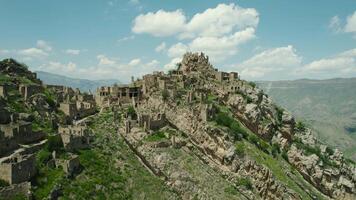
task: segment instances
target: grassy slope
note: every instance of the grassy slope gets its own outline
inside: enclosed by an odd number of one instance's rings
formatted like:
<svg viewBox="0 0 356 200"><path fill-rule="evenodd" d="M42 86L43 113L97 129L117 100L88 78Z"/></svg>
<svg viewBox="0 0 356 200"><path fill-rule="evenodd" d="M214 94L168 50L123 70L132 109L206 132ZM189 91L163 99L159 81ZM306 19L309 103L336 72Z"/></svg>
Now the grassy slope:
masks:
<svg viewBox="0 0 356 200"><path fill-rule="evenodd" d="M41 199L49 194L50 190L56 185L61 185L63 189L63 199L177 199L176 194L169 190L162 180L150 173L140 162L131 151L118 136L115 130L111 127L112 115L105 113L94 119L94 124L91 125L95 133L94 147L87 150L83 150L79 152L80 161L83 166L83 170L75 179L67 179L63 177L63 173L58 172L61 170L50 169L44 166L41 175L36 179L40 180L37 189L34 191L36 199ZM47 177L55 175L55 178L47 179Z"/></svg>
<svg viewBox="0 0 356 200"><path fill-rule="evenodd" d="M355 161L356 157L356 111L356 89L356 78L352 79L337 79L318 81L307 80L289 81L265 82L260 83L260 85L276 102L289 110L300 119L306 120L316 131L317 136L320 140L343 150L347 156L352 157Z"/></svg>

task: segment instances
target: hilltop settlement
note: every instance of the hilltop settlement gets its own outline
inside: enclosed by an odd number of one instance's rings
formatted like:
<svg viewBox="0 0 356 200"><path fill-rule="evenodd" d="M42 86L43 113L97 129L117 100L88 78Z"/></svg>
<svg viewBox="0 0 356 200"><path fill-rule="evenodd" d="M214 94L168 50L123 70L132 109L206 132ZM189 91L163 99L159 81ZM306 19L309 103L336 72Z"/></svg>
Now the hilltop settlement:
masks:
<svg viewBox="0 0 356 200"><path fill-rule="evenodd" d="M354 161L344 158L341 151L329 147L315 138L312 131L302 123L297 121L284 109L274 104L268 96L252 82L241 80L238 73L220 71L209 63L209 57L201 53L186 53L177 65L177 69L165 73L160 71L145 75L137 79L132 78L132 83L100 87L93 93L58 85L47 85L37 78L35 73L28 70L27 66L12 59L6 59L0 62L0 199L107 199L356 199L356 169ZM116 174L120 177L104 182L111 176L115 178ZM144 176L137 176L138 173L144 173ZM151 189L143 190L146 186ZM101 174L101 169L106 172Z"/></svg>

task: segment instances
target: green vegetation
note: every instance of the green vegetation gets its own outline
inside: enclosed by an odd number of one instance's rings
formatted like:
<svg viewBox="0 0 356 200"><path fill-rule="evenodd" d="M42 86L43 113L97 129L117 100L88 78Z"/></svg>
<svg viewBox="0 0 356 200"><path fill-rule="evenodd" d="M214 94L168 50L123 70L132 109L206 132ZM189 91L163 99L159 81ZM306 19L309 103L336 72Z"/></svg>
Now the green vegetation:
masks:
<svg viewBox="0 0 356 200"><path fill-rule="evenodd" d="M264 141L255 135L254 134L250 134L252 135L249 135L248 139L251 143L255 145L261 150L267 153L269 153L269 145Z"/></svg>
<svg viewBox="0 0 356 200"><path fill-rule="evenodd" d="M301 132L302 132L306 130L306 126L303 122L299 121L296 123L296 130L300 131Z"/></svg>
<svg viewBox="0 0 356 200"><path fill-rule="evenodd" d="M280 147L278 143L273 143L271 147L272 147L271 152L271 153L273 157L277 157L277 156L280 152Z"/></svg>
<svg viewBox="0 0 356 200"><path fill-rule="evenodd" d="M159 141L163 139L167 139L167 138L164 132L158 131L154 133L150 135L149 135L144 139L147 141L152 142Z"/></svg>
<svg viewBox="0 0 356 200"><path fill-rule="evenodd" d="M332 166L336 167L336 164L329 159L327 155L322 154L320 149L318 146L314 147L308 145L303 143L299 138L295 138L293 142L294 142L298 149L302 149L305 155L309 156L310 155L314 154L318 156L323 163L324 164L328 166ZM332 150L329 150L327 151L332 152Z"/></svg>
<svg viewBox="0 0 356 200"><path fill-rule="evenodd" d="M256 83L251 81L247 83L254 88L256 87Z"/></svg>
<svg viewBox="0 0 356 200"><path fill-rule="evenodd" d="M169 93L167 89L164 89L164 91L163 89L161 93L163 101L167 101L169 97Z"/></svg>
<svg viewBox="0 0 356 200"><path fill-rule="evenodd" d="M248 178L240 178L236 181L238 182L236 183L238 186L242 186L249 190L252 190L253 188L253 186L250 179Z"/></svg>
<svg viewBox="0 0 356 200"><path fill-rule="evenodd" d="M127 115L133 117L131 118L136 119L137 117L136 111L135 110L133 106L129 106L127 110Z"/></svg>
<svg viewBox="0 0 356 200"><path fill-rule="evenodd" d="M53 169L46 166L44 166L39 169L38 174L35 179L34 182L35 187L34 194L35 199L45 199L50 193L55 186L56 185L63 180L64 176L64 174L63 169L59 168L57 169Z"/></svg>
<svg viewBox="0 0 356 200"><path fill-rule="evenodd" d="M289 162L289 159L286 151L284 150L283 150L281 155L284 160L288 162Z"/></svg>
<svg viewBox="0 0 356 200"><path fill-rule="evenodd" d="M220 111L214 116L214 120L218 125L228 127L230 130L230 132L232 135L236 140L240 139L238 135L242 135L243 138L245 138L249 135L248 134L245 128L242 127L239 122L238 122L233 118L226 113L227 112L222 112L220 108Z"/></svg>
<svg viewBox="0 0 356 200"><path fill-rule="evenodd" d="M239 142L235 144L235 152L238 156L243 157L245 154L245 146L243 142Z"/></svg>
<svg viewBox="0 0 356 200"><path fill-rule="evenodd" d="M9 184L5 181L1 179L0 180L0 188L3 187L9 186Z"/></svg>
<svg viewBox="0 0 356 200"><path fill-rule="evenodd" d="M7 83L11 81L11 78L7 75L4 74L0 74L0 84L2 84Z"/></svg>

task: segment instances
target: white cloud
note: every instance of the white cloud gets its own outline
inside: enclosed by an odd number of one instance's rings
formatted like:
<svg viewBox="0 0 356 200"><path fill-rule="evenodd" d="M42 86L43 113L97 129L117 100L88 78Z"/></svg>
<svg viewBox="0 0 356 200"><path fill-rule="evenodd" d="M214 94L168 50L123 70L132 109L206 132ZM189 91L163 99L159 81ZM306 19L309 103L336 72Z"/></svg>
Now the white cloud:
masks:
<svg viewBox="0 0 356 200"><path fill-rule="evenodd" d="M140 64L141 63L141 59L137 58L136 59L132 59L129 63L129 66L136 66Z"/></svg>
<svg viewBox="0 0 356 200"><path fill-rule="evenodd" d="M51 51L52 51L52 47L48 44L49 43L43 40L38 40L36 44L36 45L38 48L48 52Z"/></svg>
<svg viewBox="0 0 356 200"><path fill-rule="evenodd" d="M166 71L170 70L175 69L177 68L177 64L181 62L182 58L180 57L175 57L177 58L173 58L170 62L165 65L164 64L164 68Z"/></svg>
<svg viewBox="0 0 356 200"><path fill-rule="evenodd" d="M133 32L138 34L143 33L148 33L154 36L160 37L173 35L177 33L182 31L185 25L186 18L180 9L172 12L168 12L163 10L160 10L155 13L150 12L146 14L142 14L136 17L132 29Z"/></svg>
<svg viewBox="0 0 356 200"><path fill-rule="evenodd" d="M68 49L65 51L67 54L74 55L79 55L80 54L80 50L74 49Z"/></svg>
<svg viewBox="0 0 356 200"><path fill-rule="evenodd" d="M135 36L133 35L125 37L124 37L117 40L118 42L122 42L131 40L135 39Z"/></svg>
<svg viewBox="0 0 356 200"><path fill-rule="evenodd" d="M4 49L0 49L0 54L6 54L10 53L10 50Z"/></svg>
<svg viewBox="0 0 356 200"><path fill-rule="evenodd" d="M116 61L112 59L107 57L107 56L100 54L101 55L97 55L97 59L99 60L99 65L103 66L106 65L115 65L116 63Z"/></svg>
<svg viewBox="0 0 356 200"><path fill-rule="evenodd" d="M347 17L345 28L345 32L350 33L356 33L356 10L353 14Z"/></svg>
<svg viewBox="0 0 356 200"><path fill-rule="evenodd" d="M156 53L157 52L161 52L166 50L166 44L167 43L163 42L155 48Z"/></svg>
<svg viewBox="0 0 356 200"><path fill-rule="evenodd" d="M193 51L200 51L205 53L211 57L213 61L220 61L224 59L229 56L235 55L237 52L237 46L255 38L255 29L250 27L244 30L236 32L233 34L221 37L199 37L195 39L189 44L189 48Z"/></svg>
<svg viewBox="0 0 356 200"><path fill-rule="evenodd" d="M151 61L144 66L151 67L157 67L157 66L159 63L159 61L158 61L154 59L154 60Z"/></svg>
<svg viewBox="0 0 356 200"><path fill-rule="evenodd" d="M197 13L186 26L186 31L185 35L195 35L211 37L217 37L225 35L235 31L236 30L241 30L247 27L257 27L259 20L259 14L255 9L251 8L242 8L237 5L233 4L220 4L215 8L210 8L201 13Z"/></svg>
<svg viewBox="0 0 356 200"><path fill-rule="evenodd" d="M220 4L214 8L210 8L201 13L195 14L189 22L185 22L187 18L181 10L169 11L160 10L155 13L150 12L146 14L142 14L136 17L134 21L134 25L132 29L133 33L147 33L158 37L165 36L178 35L180 39L187 38L193 38L198 36L211 37L218 37L251 27L256 28L259 22L259 14L254 8L243 8L233 4Z"/></svg>
<svg viewBox="0 0 356 200"><path fill-rule="evenodd" d="M318 60L312 62L304 66L300 71L304 73L323 74L327 74L335 76L344 76L348 73L356 72L356 49L353 49L346 51L329 58L325 58Z"/></svg>
<svg viewBox="0 0 356 200"><path fill-rule="evenodd" d="M297 54L296 49L290 45L285 47L280 47L266 50L260 53L245 61L238 65L238 68L244 78L264 78L275 77L279 75L282 79L284 75L292 72L297 68L301 66L302 62L302 58Z"/></svg>
<svg viewBox="0 0 356 200"><path fill-rule="evenodd" d="M329 24L329 28L336 33L349 33L353 34L353 38L356 39L356 10L355 12L347 17L345 22L343 24L342 21L338 16L331 17Z"/></svg>
<svg viewBox="0 0 356 200"><path fill-rule="evenodd" d="M172 12L160 10L155 13L150 12L139 16L135 18L132 30L135 33L147 33L156 36L176 36L180 39L188 39L188 42L179 42L173 45L168 49L167 54L170 57L179 57L188 50L195 51L201 51L210 56L213 62L223 61L222 60L237 53L239 45L251 40L255 38L255 30L259 22L259 14L254 8L243 8L233 4L219 4L214 8L210 8L200 13L195 14L189 21L181 10L171 11ZM162 49L157 47L156 52Z"/></svg>
<svg viewBox="0 0 356 200"><path fill-rule="evenodd" d="M47 66L42 66L41 69L42 69L58 73L59 72L64 72L71 73L76 71L77 67L76 63L70 62L66 64L65 64L58 62L50 61Z"/></svg>
<svg viewBox="0 0 356 200"><path fill-rule="evenodd" d="M26 49L20 50L18 52L19 55L27 57L36 58L40 58L47 57L49 54L45 51L41 49L37 48L30 48Z"/></svg>
<svg viewBox="0 0 356 200"><path fill-rule="evenodd" d="M338 33L342 31L341 25L341 21L339 17L338 16L334 16L330 19L329 23L329 27L333 32Z"/></svg>
<svg viewBox="0 0 356 200"><path fill-rule="evenodd" d="M185 53L188 51L189 51L189 47L186 45L182 43L178 43L174 45L173 45L168 49L167 53L169 57L180 57Z"/></svg>

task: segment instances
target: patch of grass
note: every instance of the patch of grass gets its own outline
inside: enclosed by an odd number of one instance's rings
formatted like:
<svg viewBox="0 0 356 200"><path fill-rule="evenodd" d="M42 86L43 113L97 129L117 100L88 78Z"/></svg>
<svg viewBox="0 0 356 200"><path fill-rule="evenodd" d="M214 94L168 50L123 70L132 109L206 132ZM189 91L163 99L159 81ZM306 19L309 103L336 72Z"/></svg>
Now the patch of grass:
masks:
<svg viewBox="0 0 356 200"><path fill-rule="evenodd" d="M221 112L221 110L214 116L214 120L218 125L227 127L230 129L230 133L237 141L239 138L239 134L242 135L243 138L246 138L248 135L247 131L242 127L240 123L230 116L225 112Z"/></svg>
<svg viewBox="0 0 356 200"><path fill-rule="evenodd" d="M235 144L235 152L238 156L243 157L245 154L245 146L243 142L239 142Z"/></svg>
<svg viewBox="0 0 356 200"><path fill-rule="evenodd" d="M164 132L158 131L150 135L148 135L145 139L145 141L151 142L160 141L160 140L165 139L167 138Z"/></svg>
<svg viewBox="0 0 356 200"><path fill-rule="evenodd" d="M63 170L59 168L57 169L52 169L45 166L45 167L40 168L37 176L36 176L34 185L36 186L34 190L34 195L35 199L43 199L47 197L56 184L58 184L64 178L64 174Z"/></svg>
<svg viewBox="0 0 356 200"><path fill-rule="evenodd" d="M250 179L248 178L240 178L238 179L236 184L239 186L244 186L246 189L251 190L253 189L253 186Z"/></svg>
<svg viewBox="0 0 356 200"><path fill-rule="evenodd" d="M10 184L5 181L1 179L0 180L0 188L3 187L10 186L8 185Z"/></svg>
<svg viewBox="0 0 356 200"><path fill-rule="evenodd" d="M224 190L224 192L232 195L238 195L239 194L237 190L237 189L232 186L228 186L230 187L226 187Z"/></svg>

